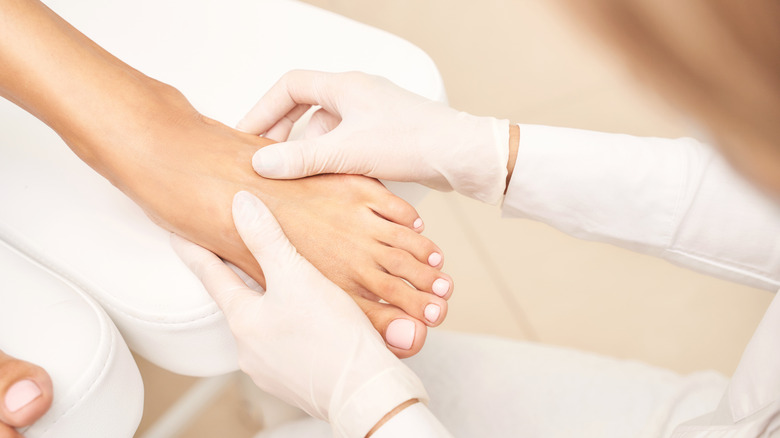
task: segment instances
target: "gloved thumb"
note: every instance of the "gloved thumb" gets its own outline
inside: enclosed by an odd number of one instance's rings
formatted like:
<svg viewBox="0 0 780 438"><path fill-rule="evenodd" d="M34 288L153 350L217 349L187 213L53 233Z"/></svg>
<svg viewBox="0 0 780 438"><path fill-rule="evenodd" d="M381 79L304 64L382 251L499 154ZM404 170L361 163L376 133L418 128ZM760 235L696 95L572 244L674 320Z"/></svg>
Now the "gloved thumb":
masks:
<svg viewBox="0 0 780 438"><path fill-rule="evenodd" d="M303 140L272 144L259 150L254 154L252 162L255 171L263 177L277 179L295 179L325 173L354 173L349 171L345 172L339 168L336 158L338 153L336 149L330 147L323 140L323 136L315 140Z"/></svg>
<svg viewBox="0 0 780 438"><path fill-rule="evenodd" d="M180 258L199 279L205 288L225 314L230 324L234 313L241 308L246 307L247 303L259 297L258 293L247 287L246 283L229 267L217 256L210 251L171 232L171 245Z"/></svg>
<svg viewBox="0 0 780 438"><path fill-rule="evenodd" d="M266 205L254 195L245 191L240 191L234 197L232 207L233 219L238 232L247 247L263 269L267 282L266 289L270 290L280 280L284 278L284 270L293 267L299 256L296 250L289 241L275 218Z"/></svg>

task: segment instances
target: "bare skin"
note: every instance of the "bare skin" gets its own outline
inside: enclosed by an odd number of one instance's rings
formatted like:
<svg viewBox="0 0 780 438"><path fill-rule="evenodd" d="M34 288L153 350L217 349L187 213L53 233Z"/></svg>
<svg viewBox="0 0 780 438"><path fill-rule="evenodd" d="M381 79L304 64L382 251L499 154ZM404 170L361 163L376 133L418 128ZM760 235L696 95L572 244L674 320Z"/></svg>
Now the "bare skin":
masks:
<svg viewBox="0 0 780 438"><path fill-rule="evenodd" d="M230 211L232 196L240 190L251 190L267 203L297 249L325 275L352 295L380 332L384 332L390 322L406 313L417 320L419 332L424 335L424 307L431 302L446 310L446 301L432 293L433 283L437 278L450 278L426 263L430 254L442 250L409 227L419 216L412 207L389 192L377 180L353 176L329 175L288 182L267 180L258 177L251 167L251 156L257 148L272 143L266 139L239 132L199 115L177 92L169 90L173 102L166 105L168 111L177 111L181 118L173 121L152 122L146 127L154 144L133 148L136 153L117 160L100 160L105 175L145 209L152 219L160 225L202 245L234 263L263 284L262 271L241 241L234 227ZM417 349L407 350L394 349L402 357ZM390 306L376 302L379 297L394 305ZM116 149L126 144L125 139L118 139ZM425 322L429 326L437 325L441 319L435 322ZM401 278L410 282L415 288L409 287Z"/></svg>
<svg viewBox="0 0 780 438"><path fill-rule="evenodd" d="M413 226L419 217L414 208L388 191L378 181L360 176L321 176L292 181L270 181L257 176L251 166L252 153L272 141L234 130L198 113L178 90L148 77L115 58L36 0L0 0L0 93L51 126L80 158L139 204L154 222L199 244L230 261L264 285L263 273L236 233L230 211L233 194L248 189L268 204L297 250L332 281L349 293L383 336L393 319L407 319L415 324L414 341L409 349L387 346L401 358L418 353L424 342L428 326L437 326L447 314L447 300L452 292L452 278L440 272L443 262L431 267L427 260L432 253L443 254L439 248L420 234L422 227ZM48 390L25 410L27 417L0 417L0 426L30 424L47 410L51 400L50 380ZM0 359L19 369L34 370L42 381L48 379L42 369L2 355ZM427 321L423 313L428 303L437 305L442 310L437 321ZM0 397L17 378L13 373L0 373ZM431 292L434 280L448 280L450 287L442 297Z"/></svg>
<svg viewBox="0 0 780 438"><path fill-rule="evenodd" d="M330 279L353 295L382 333L393 318L417 319L418 332L412 349L395 351L402 357L417 352L425 339L425 325L434 326L444 318L449 289L443 298L431 293L435 279L452 280L426 261L431 254L442 250L410 228L419 217L414 209L373 180L361 177L327 176L287 182L263 180L251 169L251 154L271 141L239 132L199 114L179 91L146 76L109 54L36 0L1 0L0 63L12 68L0 70L0 94L18 104L51 126L79 157L137 202L155 222L211 250L245 270L262 284L262 272L241 241L233 226L230 210L232 195L241 190L251 190L269 205L299 251ZM440 306L442 315L435 321L426 321L423 312L428 303ZM380 297L393 306L384 306L374 302Z"/></svg>
<svg viewBox="0 0 780 438"><path fill-rule="evenodd" d="M505 194L509 187L509 183L513 174L517 158L519 146L520 134L520 130L518 125L512 124L509 129L509 152L507 166L507 173Z"/></svg>

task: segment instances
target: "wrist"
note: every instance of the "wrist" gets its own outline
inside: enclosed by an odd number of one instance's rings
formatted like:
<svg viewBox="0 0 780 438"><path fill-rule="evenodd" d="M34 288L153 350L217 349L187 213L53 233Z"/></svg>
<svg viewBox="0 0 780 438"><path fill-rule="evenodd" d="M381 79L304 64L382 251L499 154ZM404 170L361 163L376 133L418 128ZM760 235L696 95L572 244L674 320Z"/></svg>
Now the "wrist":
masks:
<svg viewBox="0 0 780 438"><path fill-rule="evenodd" d="M463 134L463 144L457 148L462 152L457 161L450 161L451 169L449 181L454 189L464 195L489 204L497 204L501 201L506 185L510 125L508 120L486 117L471 116L463 118L457 122Z"/></svg>
<svg viewBox="0 0 780 438"><path fill-rule="evenodd" d="M366 438L370 437L381 427L391 419L401 412L405 409L415 404L421 402L417 399L411 399L401 404L388 413L366 434Z"/></svg>
<svg viewBox="0 0 780 438"><path fill-rule="evenodd" d="M518 153L519 146L520 132L519 125L515 124L511 124L509 127L509 134L507 170L506 183L504 194L507 192L514 170Z"/></svg>
<svg viewBox="0 0 780 438"><path fill-rule="evenodd" d="M405 410L408 405L414 405L409 401L416 400L428 403L428 396L419 378L407 367L390 355L385 355L386 348L383 353L392 363L379 364L368 362L360 364L361 370L383 367L389 367L376 374L364 383L353 389L341 388L339 398L330 401L330 405L336 407L335 411L329 412L328 417L336 437L345 437L366 436L372 431L376 431L381 424L393 417L390 413L397 409L396 414Z"/></svg>
<svg viewBox="0 0 780 438"><path fill-rule="evenodd" d="M452 436L426 405L422 403L414 403L399 412L375 431L372 438L389 438L413 436L432 438L452 438Z"/></svg>

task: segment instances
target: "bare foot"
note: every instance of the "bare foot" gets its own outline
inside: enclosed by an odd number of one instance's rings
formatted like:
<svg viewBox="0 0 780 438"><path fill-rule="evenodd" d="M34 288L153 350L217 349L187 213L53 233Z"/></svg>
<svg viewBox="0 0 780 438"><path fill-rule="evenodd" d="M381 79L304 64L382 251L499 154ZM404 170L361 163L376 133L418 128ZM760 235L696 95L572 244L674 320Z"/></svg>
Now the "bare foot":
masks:
<svg viewBox="0 0 780 438"><path fill-rule="evenodd" d="M21 437L14 428L31 425L43 415L49 408L52 402L53 391L51 379L43 369L35 365L11 357L0 351L0 401L0 436L10 438Z"/></svg>
<svg viewBox="0 0 780 438"><path fill-rule="evenodd" d="M253 192L269 206L292 242L304 256L328 278L350 294L385 338L390 349L401 357L411 356L422 348L428 326L437 326L447 314L447 300L452 292L452 279L439 271L443 264L442 250L417 232L423 228L415 209L391 193L379 181L359 176L327 175L292 181L264 180L251 167L251 154L272 141L236 131L202 116L175 90L164 89L159 106L123 120L123 132L113 133L102 145L106 152L100 158L82 157L144 208L148 215L160 225L209 249L238 266L263 285L264 281L260 268L239 238L230 214L233 195L242 189ZM138 130L145 133L143 142L138 142Z"/></svg>
<svg viewBox="0 0 780 438"><path fill-rule="evenodd" d="M10 2L2 28L4 37L0 60L14 69L0 68L0 93L51 126L80 157L138 203L157 223L211 250L240 267L262 284L262 273L237 234L230 216L232 196L240 190L252 190L271 208L293 243L321 272L352 295L402 357L418 351L425 337L425 326L438 324L446 315L446 299L451 291L451 279L437 270L441 267L441 251L431 242L411 230L418 218L415 210L383 189L377 182L359 177L322 177L298 181L266 181L256 175L251 166L251 154L268 141L227 128L200 115L177 90L143 75L98 46L39 2ZM382 307L368 298L383 297L389 304Z"/></svg>

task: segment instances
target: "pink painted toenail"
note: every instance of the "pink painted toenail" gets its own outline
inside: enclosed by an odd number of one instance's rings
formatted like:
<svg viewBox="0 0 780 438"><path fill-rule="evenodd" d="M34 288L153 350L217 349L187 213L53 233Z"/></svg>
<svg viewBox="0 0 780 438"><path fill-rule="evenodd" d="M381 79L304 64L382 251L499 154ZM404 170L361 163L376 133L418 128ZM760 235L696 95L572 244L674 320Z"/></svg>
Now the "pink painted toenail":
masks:
<svg viewBox="0 0 780 438"><path fill-rule="evenodd" d="M389 344L397 348L408 350L411 348L414 340L415 330L415 326L413 322L405 319L396 319L389 324L386 333L386 339Z"/></svg>
<svg viewBox="0 0 780 438"><path fill-rule="evenodd" d="M439 318L441 311L440 307L435 304L428 304L425 308L424 314L426 319L431 323L435 323Z"/></svg>
<svg viewBox="0 0 780 438"><path fill-rule="evenodd" d="M428 258L428 264L434 267L437 266L441 263L442 259L442 257L440 253L434 252Z"/></svg>
<svg viewBox="0 0 780 438"><path fill-rule="evenodd" d="M417 218L414 222L413 225L414 229L418 229L422 227L423 226L423 222L421 218Z"/></svg>
<svg viewBox="0 0 780 438"><path fill-rule="evenodd" d="M435 280L432 286L432 290L437 296L444 297L448 293L450 286L450 282L444 279L440 278Z"/></svg>
<svg viewBox="0 0 780 438"><path fill-rule="evenodd" d="M42 393L39 387L32 380L21 380L12 385L7 391L5 397L5 404L8 411L12 413L17 411L26 406L41 395Z"/></svg>

